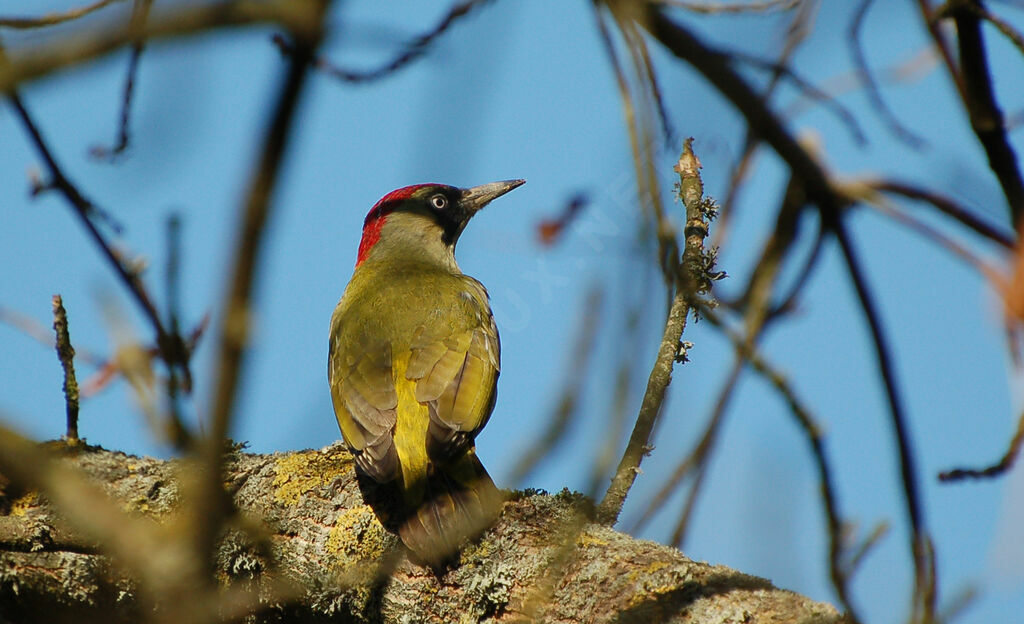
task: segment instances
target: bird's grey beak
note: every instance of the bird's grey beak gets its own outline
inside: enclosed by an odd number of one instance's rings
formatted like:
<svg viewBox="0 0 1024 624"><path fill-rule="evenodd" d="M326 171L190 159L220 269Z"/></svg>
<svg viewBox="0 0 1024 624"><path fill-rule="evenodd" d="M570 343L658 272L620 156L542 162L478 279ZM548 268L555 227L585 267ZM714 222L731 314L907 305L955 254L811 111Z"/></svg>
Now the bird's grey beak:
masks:
<svg viewBox="0 0 1024 624"><path fill-rule="evenodd" d="M468 215L472 215L493 200L524 184L526 180L520 179L515 179L490 183L465 189L462 190L462 195L460 203Z"/></svg>

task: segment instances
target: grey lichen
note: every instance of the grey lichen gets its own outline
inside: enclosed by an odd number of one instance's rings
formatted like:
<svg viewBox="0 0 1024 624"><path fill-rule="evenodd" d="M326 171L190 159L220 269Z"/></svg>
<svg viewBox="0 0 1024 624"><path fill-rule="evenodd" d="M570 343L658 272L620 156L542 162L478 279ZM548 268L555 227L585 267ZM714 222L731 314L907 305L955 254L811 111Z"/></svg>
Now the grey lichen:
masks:
<svg viewBox="0 0 1024 624"><path fill-rule="evenodd" d="M771 587L769 583L722 567L692 562L675 549L635 539L593 523L593 503L584 496L565 490L553 496L534 492L512 493L497 524L463 550L458 562L443 570L431 570L406 559L394 535L385 530L363 501L352 474L352 459L340 444L321 450L286 454L233 456L225 472L238 514L233 529L222 537L216 559L218 574L225 586L255 588L261 611L244 619L248 622L363 622L370 624L503 621L626 622L634 621L687 622L716 621L711 614L752 614L752 622L788 621L833 624L840 620L832 608ZM104 616L109 624L139 620L140 592L148 605L154 588L126 579L119 562L116 572L102 550L54 520L59 515L44 498L13 492L0 510L0 541L6 540L8 550L0 553L0 621L84 621ZM131 502L125 510L130 516L155 514L153 526L163 528L177 516L168 501L177 499L178 464L91 449L65 460L93 478L113 500ZM775 620L763 615L786 613L789 619ZM281 593L279 580L293 588Z"/></svg>
<svg viewBox="0 0 1024 624"><path fill-rule="evenodd" d="M500 614L512 598L512 588L516 580L515 567L513 563L501 560L492 560L492 564L476 569L465 589L474 603L476 613L481 619Z"/></svg>

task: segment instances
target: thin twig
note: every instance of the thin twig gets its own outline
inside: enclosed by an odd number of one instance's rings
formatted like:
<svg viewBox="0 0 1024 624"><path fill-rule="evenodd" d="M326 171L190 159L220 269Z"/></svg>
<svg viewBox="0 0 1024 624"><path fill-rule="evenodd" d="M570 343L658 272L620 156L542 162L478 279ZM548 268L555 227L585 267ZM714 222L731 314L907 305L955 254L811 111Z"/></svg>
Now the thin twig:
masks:
<svg viewBox="0 0 1024 624"><path fill-rule="evenodd" d="M923 508L921 503L915 459L905 413L895 377L891 349L877 310L875 299L869 290L859 259L850 239L845 224L840 219L834 226L833 230L840 245L850 278L855 287L863 314L869 326L878 366L888 401L891 420L897 444L901 469L901 482L911 530L911 549L915 571L914 598L913 603L915 614L920 607L923 621L928 622L934 619L936 592L930 541L925 524Z"/></svg>
<svg viewBox="0 0 1024 624"><path fill-rule="evenodd" d="M180 274L181 252L181 215L174 214L169 217L167 224L167 239L168 257L166 271L166 299L167 309L166 313L170 330L175 335L180 335ZM176 368L169 368L167 386L168 396L167 430L170 442L180 449L190 446L192 442L192 435L184 423L181 414L180 392L191 393L190 380L179 378ZM194 342L188 346L190 354L194 349Z"/></svg>
<svg viewBox="0 0 1024 624"><path fill-rule="evenodd" d="M19 84L40 78L54 72L83 64L132 44L141 37L149 41L157 39L177 37L233 26L268 23L273 23L290 30L304 30L314 26L317 0L266 0L259 2L244 0L229 0L215 3L184 3L171 9L154 12L144 26L138 29L121 22L83 29L54 40L48 40L46 44L27 47L12 51L7 66L0 65L0 93L8 93Z"/></svg>
<svg viewBox="0 0 1024 624"><path fill-rule="evenodd" d="M808 99L822 103L829 111L833 112L841 123L848 129L854 140L859 145L865 145L867 141L865 133L851 111L841 103L833 96L800 75L787 65L779 62L761 58L738 50L728 52L739 61L763 70L767 70L792 82L804 95Z"/></svg>
<svg viewBox="0 0 1024 624"><path fill-rule="evenodd" d="M511 483L520 484L537 466L563 439L573 418L579 413L578 409L591 361L596 350L596 339L600 323L603 292L599 287L594 286L588 291L583 308L582 319L566 368L569 374L556 408L551 417L546 431L539 439L531 443L529 448L518 462L510 478Z"/></svg>
<svg viewBox="0 0 1024 624"><path fill-rule="evenodd" d="M689 310L686 293L680 289L673 298L655 363L652 369L633 431L615 474L597 510L597 521L610 526L617 521L626 497L639 472L639 467L644 456L648 454L650 435L661 411L667 388L671 381L673 365L679 352L679 344Z"/></svg>
<svg viewBox="0 0 1024 624"><path fill-rule="evenodd" d="M790 288L787 294L781 296L778 303L768 313L767 320L775 320L783 314L793 311L797 297L803 292L806 285L818 265L826 238L826 233L820 226L813 245Z"/></svg>
<svg viewBox="0 0 1024 624"><path fill-rule="evenodd" d="M908 129L899 121L883 99L880 90L865 56L860 34L868 11L874 0L862 0L850 24L848 35L848 40L851 54L862 78L869 101L877 114L887 124L894 135L913 149L921 149L925 144L923 139Z"/></svg>
<svg viewBox="0 0 1024 624"><path fill-rule="evenodd" d="M865 185L876 190L896 194L930 204L941 212L982 236L1010 250L1014 249L1016 242L1013 235L1005 233L998 228L987 223L975 216L967 209L949 198L931 190L896 181L884 180L862 180Z"/></svg>
<svg viewBox="0 0 1024 624"><path fill-rule="evenodd" d="M818 474L829 536L829 566L831 579L839 600L852 623L861 621L851 601L849 584L850 576L857 565L848 563L844 565L843 521L839 508L832 472L825 450L822 430L787 380L776 367L765 360L756 349L755 342L750 336L743 337L729 327L714 310L704 306L702 312L703 316L722 330L729 339L738 355L769 383L786 403L810 445Z"/></svg>
<svg viewBox="0 0 1024 624"><path fill-rule="evenodd" d="M148 293L137 269L131 266L112 246L93 221L97 209L64 174L16 91L12 91L7 94L17 114L49 170L51 179L50 186L58 191L65 197L82 224L141 308L155 331L157 344L162 358L169 368L179 366L186 380L192 380L189 365L189 351L180 335L172 335L166 329ZM3 67L3 54L0 50L0 67Z"/></svg>
<svg viewBox="0 0 1024 624"><path fill-rule="evenodd" d="M131 105L140 59L145 46L145 41L144 37L138 37L133 43L123 91L117 138L113 147L94 146L91 150L92 157L111 160L122 153L129 145L129 126ZM143 30L153 0L135 0L131 20L131 26L133 30L139 31Z"/></svg>
<svg viewBox="0 0 1024 624"><path fill-rule="evenodd" d="M78 422L79 406L79 390L74 367L74 361L75 351L70 340L66 311L63 305L62 298L59 294L52 297L53 319L53 326L56 336L56 351L64 373L63 390L65 396L66 410L66 432L65 437L69 444L74 445L79 442Z"/></svg>
<svg viewBox="0 0 1024 624"><path fill-rule="evenodd" d="M0 17L0 27L6 27L16 29L32 29L55 25L74 20L89 14L121 0L99 0L91 4L59 13L53 13L37 17Z"/></svg>
<svg viewBox="0 0 1024 624"><path fill-rule="evenodd" d="M1024 412L1018 418L1017 429L1009 445L1007 450L998 462L984 468L956 468L939 473L938 479L943 482L951 482L970 478L977 479L990 478L1001 475L1010 469L1014 464L1024 443Z"/></svg>
<svg viewBox="0 0 1024 624"><path fill-rule="evenodd" d="M849 575L852 575L860 566L868 555L881 541L888 533L890 528L887 522L879 522L856 548L851 548L847 560L846 567Z"/></svg>
<svg viewBox="0 0 1024 624"><path fill-rule="evenodd" d="M453 6L441 21L431 30L417 37L407 44L404 51L378 68L362 71L341 68L323 56L316 56L311 62L315 68L341 81L349 83L362 83L371 82L391 75L424 55L432 42L446 32L456 21L488 0L466 0ZM272 36L272 42L277 45L283 54L290 55L294 53L294 45L278 34Z"/></svg>
<svg viewBox="0 0 1024 624"><path fill-rule="evenodd" d="M648 3L645 26L672 54L692 65L731 102L745 117L753 132L770 145L789 166L795 176L800 177L810 200L819 206L823 213L823 220L827 223L835 219L843 202L831 187L828 174L796 140L779 118L741 76L731 67L731 60L727 55L704 44L688 29L667 17L658 3Z"/></svg>

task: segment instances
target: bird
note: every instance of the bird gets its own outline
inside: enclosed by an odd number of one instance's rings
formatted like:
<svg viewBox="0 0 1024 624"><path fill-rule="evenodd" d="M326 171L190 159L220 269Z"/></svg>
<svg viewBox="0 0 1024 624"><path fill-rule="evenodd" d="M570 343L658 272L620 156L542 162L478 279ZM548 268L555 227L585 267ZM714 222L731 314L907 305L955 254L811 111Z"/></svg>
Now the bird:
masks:
<svg viewBox="0 0 1024 624"><path fill-rule="evenodd" d="M477 280L462 273L455 259L455 246L470 219L487 204L526 182L516 179L463 188L433 183L402 187L383 196L366 215L354 270L330 321L328 376L334 410L344 441L354 457L355 472L363 497L385 527L397 533L407 548L422 562L437 567L450 560L464 542L479 535L498 515L503 498L475 453L475 439L494 410L500 365L500 341L485 287Z"/></svg>

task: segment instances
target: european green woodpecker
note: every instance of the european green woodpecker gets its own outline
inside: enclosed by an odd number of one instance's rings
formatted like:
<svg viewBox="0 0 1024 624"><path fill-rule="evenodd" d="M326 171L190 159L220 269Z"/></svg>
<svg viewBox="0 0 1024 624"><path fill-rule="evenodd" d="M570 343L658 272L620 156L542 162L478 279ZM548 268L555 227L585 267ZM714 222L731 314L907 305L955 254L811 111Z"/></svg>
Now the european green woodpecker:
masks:
<svg viewBox="0 0 1024 624"><path fill-rule="evenodd" d="M353 456L364 497L387 528L397 531L403 542L423 561L436 566L455 553L460 543L478 533L496 514L501 502L500 494L475 454L475 437L486 424L495 404L500 355L499 338L484 285L460 271L454 256L455 245L471 217L492 200L523 184L524 180L508 180L465 189L436 184L419 184L392 191L376 203L365 218L355 270L331 318L328 373L334 409L343 437Z"/></svg>

